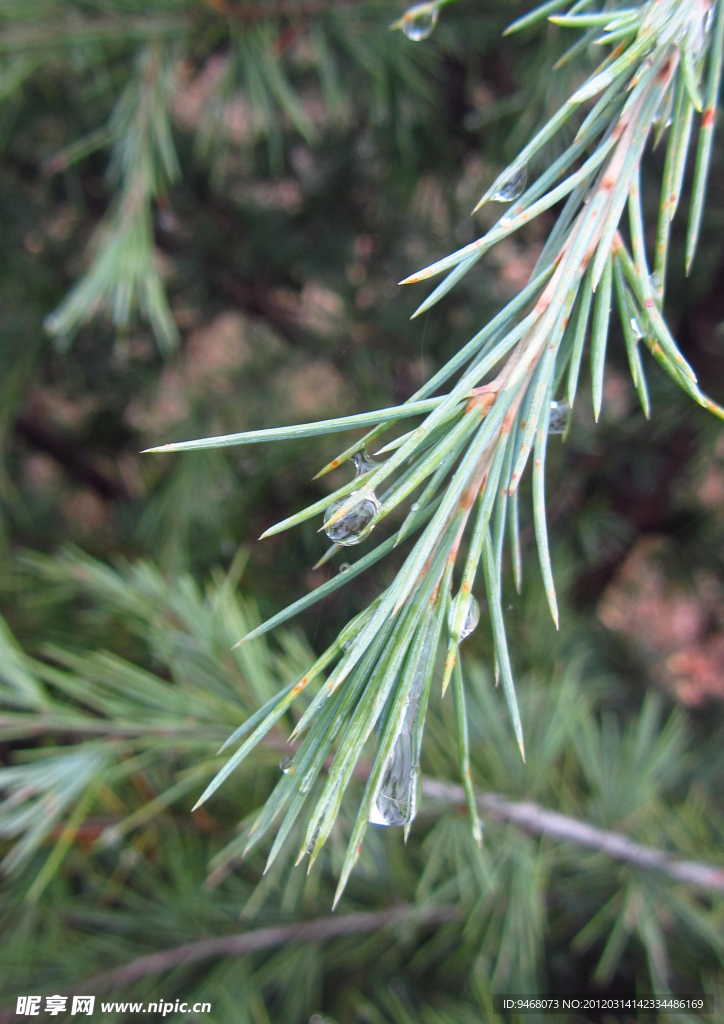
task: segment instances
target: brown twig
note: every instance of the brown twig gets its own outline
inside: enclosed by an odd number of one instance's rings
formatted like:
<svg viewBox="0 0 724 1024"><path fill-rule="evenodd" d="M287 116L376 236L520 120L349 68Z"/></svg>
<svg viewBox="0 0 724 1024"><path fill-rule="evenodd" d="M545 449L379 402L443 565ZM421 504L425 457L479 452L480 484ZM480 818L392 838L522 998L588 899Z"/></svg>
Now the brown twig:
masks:
<svg viewBox="0 0 724 1024"><path fill-rule="evenodd" d="M510 821L527 831L542 835L547 835L604 853L611 858L632 864L643 869L662 871L674 880L724 893L724 869L696 861L681 860L662 850L641 844L620 833L602 829L588 823L551 810L529 801L511 801L495 793L476 794L477 806L498 818ZM466 803L464 787L425 776L422 783L423 793L428 799L462 805Z"/></svg>
<svg viewBox="0 0 724 1024"><path fill-rule="evenodd" d="M94 975L74 984L72 992L90 993L110 990L131 984L147 976L160 974L176 968L224 956L241 956L251 952L277 948L293 942L323 942L353 934L374 932L401 923L423 926L445 924L460 916L461 908L451 904L418 908L405 904L384 911L355 913L342 916L318 918L290 925L256 929L239 934L207 938L138 958L119 968ZM9 1024L16 1016L14 1008L9 1007L0 1012L0 1024Z"/></svg>
<svg viewBox="0 0 724 1024"><path fill-rule="evenodd" d="M41 421L37 416L30 412L21 412L17 417L14 424L16 434L35 448L45 452L66 469L70 476L86 484L105 500L118 501L128 501L130 496L122 481L111 478L95 466L82 452L78 444L71 438L60 433Z"/></svg>

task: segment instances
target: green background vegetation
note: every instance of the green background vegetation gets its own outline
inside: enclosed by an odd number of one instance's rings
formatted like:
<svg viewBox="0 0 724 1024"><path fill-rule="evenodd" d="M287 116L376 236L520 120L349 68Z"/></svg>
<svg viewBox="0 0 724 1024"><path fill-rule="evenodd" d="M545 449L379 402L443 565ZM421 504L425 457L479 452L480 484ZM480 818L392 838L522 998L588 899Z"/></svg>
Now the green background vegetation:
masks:
<svg viewBox="0 0 724 1024"><path fill-rule="evenodd" d="M0 390L2 590L0 829L4 851L0 986L9 1007L18 993L83 991L82 979L186 942L327 916L354 808L354 795L311 874L293 866L294 841L262 881L266 849L239 863L246 829L278 777L286 730L279 730L201 811L190 814L225 738L376 595L395 567L386 563L271 638L229 653L246 629L323 582L334 569L311 570L324 550L316 521L259 544L261 531L346 481L346 471L310 482L339 447L335 438L168 456L137 454L150 445L386 406L405 399L526 282L552 220L545 216L491 252L437 308L410 323L425 288L397 289L398 279L475 237L492 215L468 213L501 168L593 64L590 52L552 73L572 33L546 26L507 40L500 33L518 9L500 0L463 1L445 9L430 41L415 44L387 28L403 9L384 4L297 4L88 2L27 0L0 8ZM645 421L628 374L623 340L614 333L609 349L603 415L594 426L587 377L566 442L549 445L549 521L562 615L560 634L550 623L527 524L524 596L504 579L506 619L530 756L522 766L493 673L487 616L465 646L474 781L477 789L530 800L681 856L722 865L724 756L724 433L649 361L653 416ZM240 957L219 957L115 987L113 998L211 1000L213 1021L291 1024L317 1014L338 1022L460 1022L492 1019L495 992L722 992L723 897L490 818L480 852L463 809L426 801L405 848L400 830L372 829L337 915L410 904L460 907L446 924L404 923L327 943L299 942ZM168 111L181 172L153 203L150 257L163 280L180 341L165 352L143 316L115 328L101 312L67 338L50 337L43 322L92 263L91 234L112 206L119 180L107 176L110 143L122 146L129 127L108 118L139 66L139 53L164 63ZM700 252L690 279L683 275L683 227L674 225L667 314L685 355L713 399L724 400L723 153L718 139ZM422 753L426 775L459 782L451 695L432 701ZM664 147L644 161L644 200L656 212Z"/></svg>

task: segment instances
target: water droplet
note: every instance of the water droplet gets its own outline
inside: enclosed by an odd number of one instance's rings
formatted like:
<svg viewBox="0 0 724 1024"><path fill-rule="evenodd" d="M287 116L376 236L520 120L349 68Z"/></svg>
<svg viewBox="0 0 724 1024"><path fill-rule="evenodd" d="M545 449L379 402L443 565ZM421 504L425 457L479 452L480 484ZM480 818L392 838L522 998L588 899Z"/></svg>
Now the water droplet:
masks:
<svg viewBox="0 0 724 1024"><path fill-rule="evenodd" d="M339 572L343 574L344 573L348 572L350 568L350 564L348 563L341 563L339 567Z"/></svg>
<svg viewBox="0 0 724 1024"><path fill-rule="evenodd" d="M499 223L500 227L504 230L508 229L512 223L512 219L506 215L505 217L501 218Z"/></svg>
<svg viewBox="0 0 724 1024"><path fill-rule="evenodd" d="M676 41L679 45L683 40L693 67L697 64L702 52L713 21L714 5L697 3L690 5L691 9L687 14L685 26L677 36Z"/></svg>
<svg viewBox="0 0 724 1024"><path fill-rule="evenodd" d="M432 33L438 21L439 11L436 5L427 3L413 5L403 16L399 24L407 38L413 41L421 41L428 38Z"/></svg>
<svg viewBox="0 0 724 1024"><path fill-rule="evenodd" d="M477 600L471 595L466 616L461 634L461 639L464 639L472 633L478 625L480 617L480 609Z"/></svg>
<svg viewBox="0 0 724 1024"><path fill-rule="evenodd" d="M548 434L564 434L570 410L568 403L552 401L550 413Z"/></svg>
<svg viewBox="0 0 724 1024"><path fill-rule="evenodd" d="M462 628L459 635L460 642L470 635L478 625L480 617L480 609L477 601L473 595L468 595L467 600L467 607ZM464 599L462 594L458 594L452 603L450 610L448 623L450 631L452 632L460 601Z"/></svg>
<svg viewBox="0 0 724 1024"><path fill-rule="evenodd" d="M411 505L410 510L412 513L419 511L420 507L420 502L416 502Z"/></svg>
<svg viewBox="0 0 724 1024"><path fill-rule="evenodd" d="M293 774L296 767L294 764L294 755L290 755L279 761L279 767L283 774Z"/></svg>
<svg viewBox="0 0 724 1024"><path fill-rule="evenodd" d="M404 826L414 819L416 813L418 769L415 763L415 753L413 739L413 721L420 694L414 704L408 703L403 714L402 728L396 739L385 767L381 786L368 817L369 823L385 826Z"/></svg>
<svg viewBox="0 0 724 1024"><path fill-rule="evenodd" d="M131 848L126 848L120 853L119 860L121 866L127 869L131 869L136 864L140 857L140 854L138 850Z"/></svg>
<svg viewBox="0 0 724 1024"><path fill-rule="evenodd" d="M510 202L519 198L522 194L525 188L527 179L527 168L523 167L508 177L491 197L492 201L497 202Z"/></svg>
<svg viewBox="0 0 724 1024"><path fill-rule="evenodd" d="M713 23L714 15L714 5L712 4L707 11L705 18L704 25L704 34L707 35L711 29Z"/></svg>
<svg viewBox="0 0 724 1024"><path fill-rule="evenodd" d="M347 512L337 521L325 528L325 532L330 540L343 546L351 546L359 543L367 537L373 528L372 520L380 508L380 504L374 493L370 492L359 496ZM331 503L324 515L325 525L341 507L348 501L350 497L343 497Z"/></svg>
<svg viewBox="0 0 724 1024"><path fill-rule="evenodd" d="M413 671L413 676L400 718L397 734L386 763L377 796L368 816L369 823L385 826L407 826L414 820L417 810L417 786L419 774L419 757L421 738L421 729L416 722L420 702L426 683L431 651L432 633L428 633Z"/></svg>
<svg viewBox="0 0 724 1024"><path fill-rule="evenodd" d="M356 453L352 456L352 460L357 476L360 476L376 468L380 465L368 456L367 451L363 449L362 451Z"/></svg>
<svg viewBox="0 0 724 1024"><path fill-rule="evenodd" d="M100 833L100 842L103 847L110 847L118 845L121 841L122 837L122 831L116 826L108 826Z"/></svg>
<svg viewBox="0 0 724 1024"><path fill-rule="evenodd" d="M640 340L645 336L642 330L636 317L632 317L630 321L630 325L633 332L636 338Z"/></svg>

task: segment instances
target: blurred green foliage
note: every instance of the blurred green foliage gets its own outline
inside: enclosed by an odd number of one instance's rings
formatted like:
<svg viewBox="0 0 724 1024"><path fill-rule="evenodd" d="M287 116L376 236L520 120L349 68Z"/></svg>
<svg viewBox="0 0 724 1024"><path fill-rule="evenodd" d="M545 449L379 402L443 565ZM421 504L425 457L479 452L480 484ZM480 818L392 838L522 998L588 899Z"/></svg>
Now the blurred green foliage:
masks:
<svg viewBox="0 0 724 1024"><path fill-rule="evenodd" d="M482 190L591 64L589 53L552 74L572 35L553 26L501 40L512 7L501 0L462 1L444 10L432 39L418 45L387 29L401 7L312 3L302 14L264 4L25 2L0 9L1 277L0 413L3 568L0 678L4 852L2 992L7 1004L22 992L81 990L80 979L184 942L327 915L354 805L343 809L338 833L308 878L284 856L262 880L266 849L238 863L250 822L277 780L283 737L261 749L204 811L189 815L227 734L292 677L391 576L389 565L250 650L229 651L248 626L321 583L329 569L311 570L324 548L313 524L257 544L261 531L347 479L309 479L337 450L335 439L177 456L138 456L147 445L367 409L404 399L526 281L550 222L545 216L491 254L438 308L409 324L420 295L396 291L396 280L475 236L487 213L467 217ZM721 428L654 369L650 374L653 420L645 421L628 378L623 340L609 344L604 412L598 426L581 400L565 444L549 447L549 515L556 573L563 594L561 634L552 631L537 570L528 571L522 598L504 581L506 620L520 689L529 757L522 766L491 672L492 641L485 625L467 642L474 785L544 805L693 859L722 865L722 687L724 458ZM214 960L118 988L116 997L211 999L213 1020L381 1022L494 1020L490 994L501 991L721 991L722 899L491 819L479 852L460 809L425 806L405 848L398 830L372 830L339 914L409 903L460 905L461 919L437 927L402 925L375 934ZM146 184L142 242L167 296L178 347L162 355L147 316L99 314L59 340L42 325L94 263L85 246L111 224L134 164L123 165L123 105L151 52L162 62L178 176ZM684 236L674 222L668 320L710 395L724 398L722 269L723 161L718 139L700 255L692 278L683 279ZM426 774L457 781L451 696L431 707L423 755ZM638 566L641 585L623 604L621 569L650 537L666 538L659 556ZM656 209L664 153L655 150L644 164L644 202Z"/></svg>

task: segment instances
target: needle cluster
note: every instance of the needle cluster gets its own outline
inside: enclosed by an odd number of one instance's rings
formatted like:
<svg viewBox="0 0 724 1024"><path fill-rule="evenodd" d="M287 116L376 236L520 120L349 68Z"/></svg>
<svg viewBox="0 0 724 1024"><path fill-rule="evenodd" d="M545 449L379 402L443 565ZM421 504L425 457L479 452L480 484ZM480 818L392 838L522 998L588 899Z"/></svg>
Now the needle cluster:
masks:
<svg viewBox="0 0 724 1024"><path fill-rule="evenodd" d="M488 189L479 202L512 202L486 235L404 280L407 285L447 273L415 314L429 309L471 270L485 252L543 212L564 203L527 286L407 402L391 409L299 426L183 442L154 450L189 450L321 434L371 425L371 429L319 472L325 473L376 447L373 461L366 453L353 478L333 494L269 529L265 537L327 512L322 527L335 543L325 558L354 543L403 503L410 502L405 518L393 535L317 590L244 637L257 637L355 578L406 539L418 535L392 584L343 630L312 667L277 694L225 742L238 747L198 801L206 801L280 719L300 693L327 673L293 732L303 741L252 828L249 849L274 826L278 831L267 862L269 868L308 801L316 780L331 757L323 785L316 790L299 856L314 861L330 834L355 767L376 732L374 756L343 864L336 899L342 894L370 822L409 825L415 813L421 737L439 652L443 652L442 693L452 681L461 765L475 837L481 835L469 772L469 738L459 649L471 623L472 589L482 576L495 646L495 665L522 757L524 740L502 612L501 587L504 546L509 543L517 588L522 586L518 496L520 481L532 455L533 515L540 567L551 614L557 627L558 611L546 527L545 466L549 433L560 431L561 412L576 402L584 347L589 344L594 415L600 414L612 306L617 307L635 388L647 417L646 352L699 404L724 419L724 410L705 395L667 325L663 311L671 220L677 211L696 118L700 118L687 243L687 271L694 258L703 210L722 67L724 8L723 0L655 0L636 6L593 11L587 0L570 3L554 0L509 27L514 32L547 15L558 25L585 30L569 54L586 47L610 47L608 55ZM640 184L640 164L650 138L667 146L655 249L648 253ZM573 140L546 167L543 148L570 121L577 125ZM410 431L380 446L384 433L403 418L423 418Z"/></svg>

